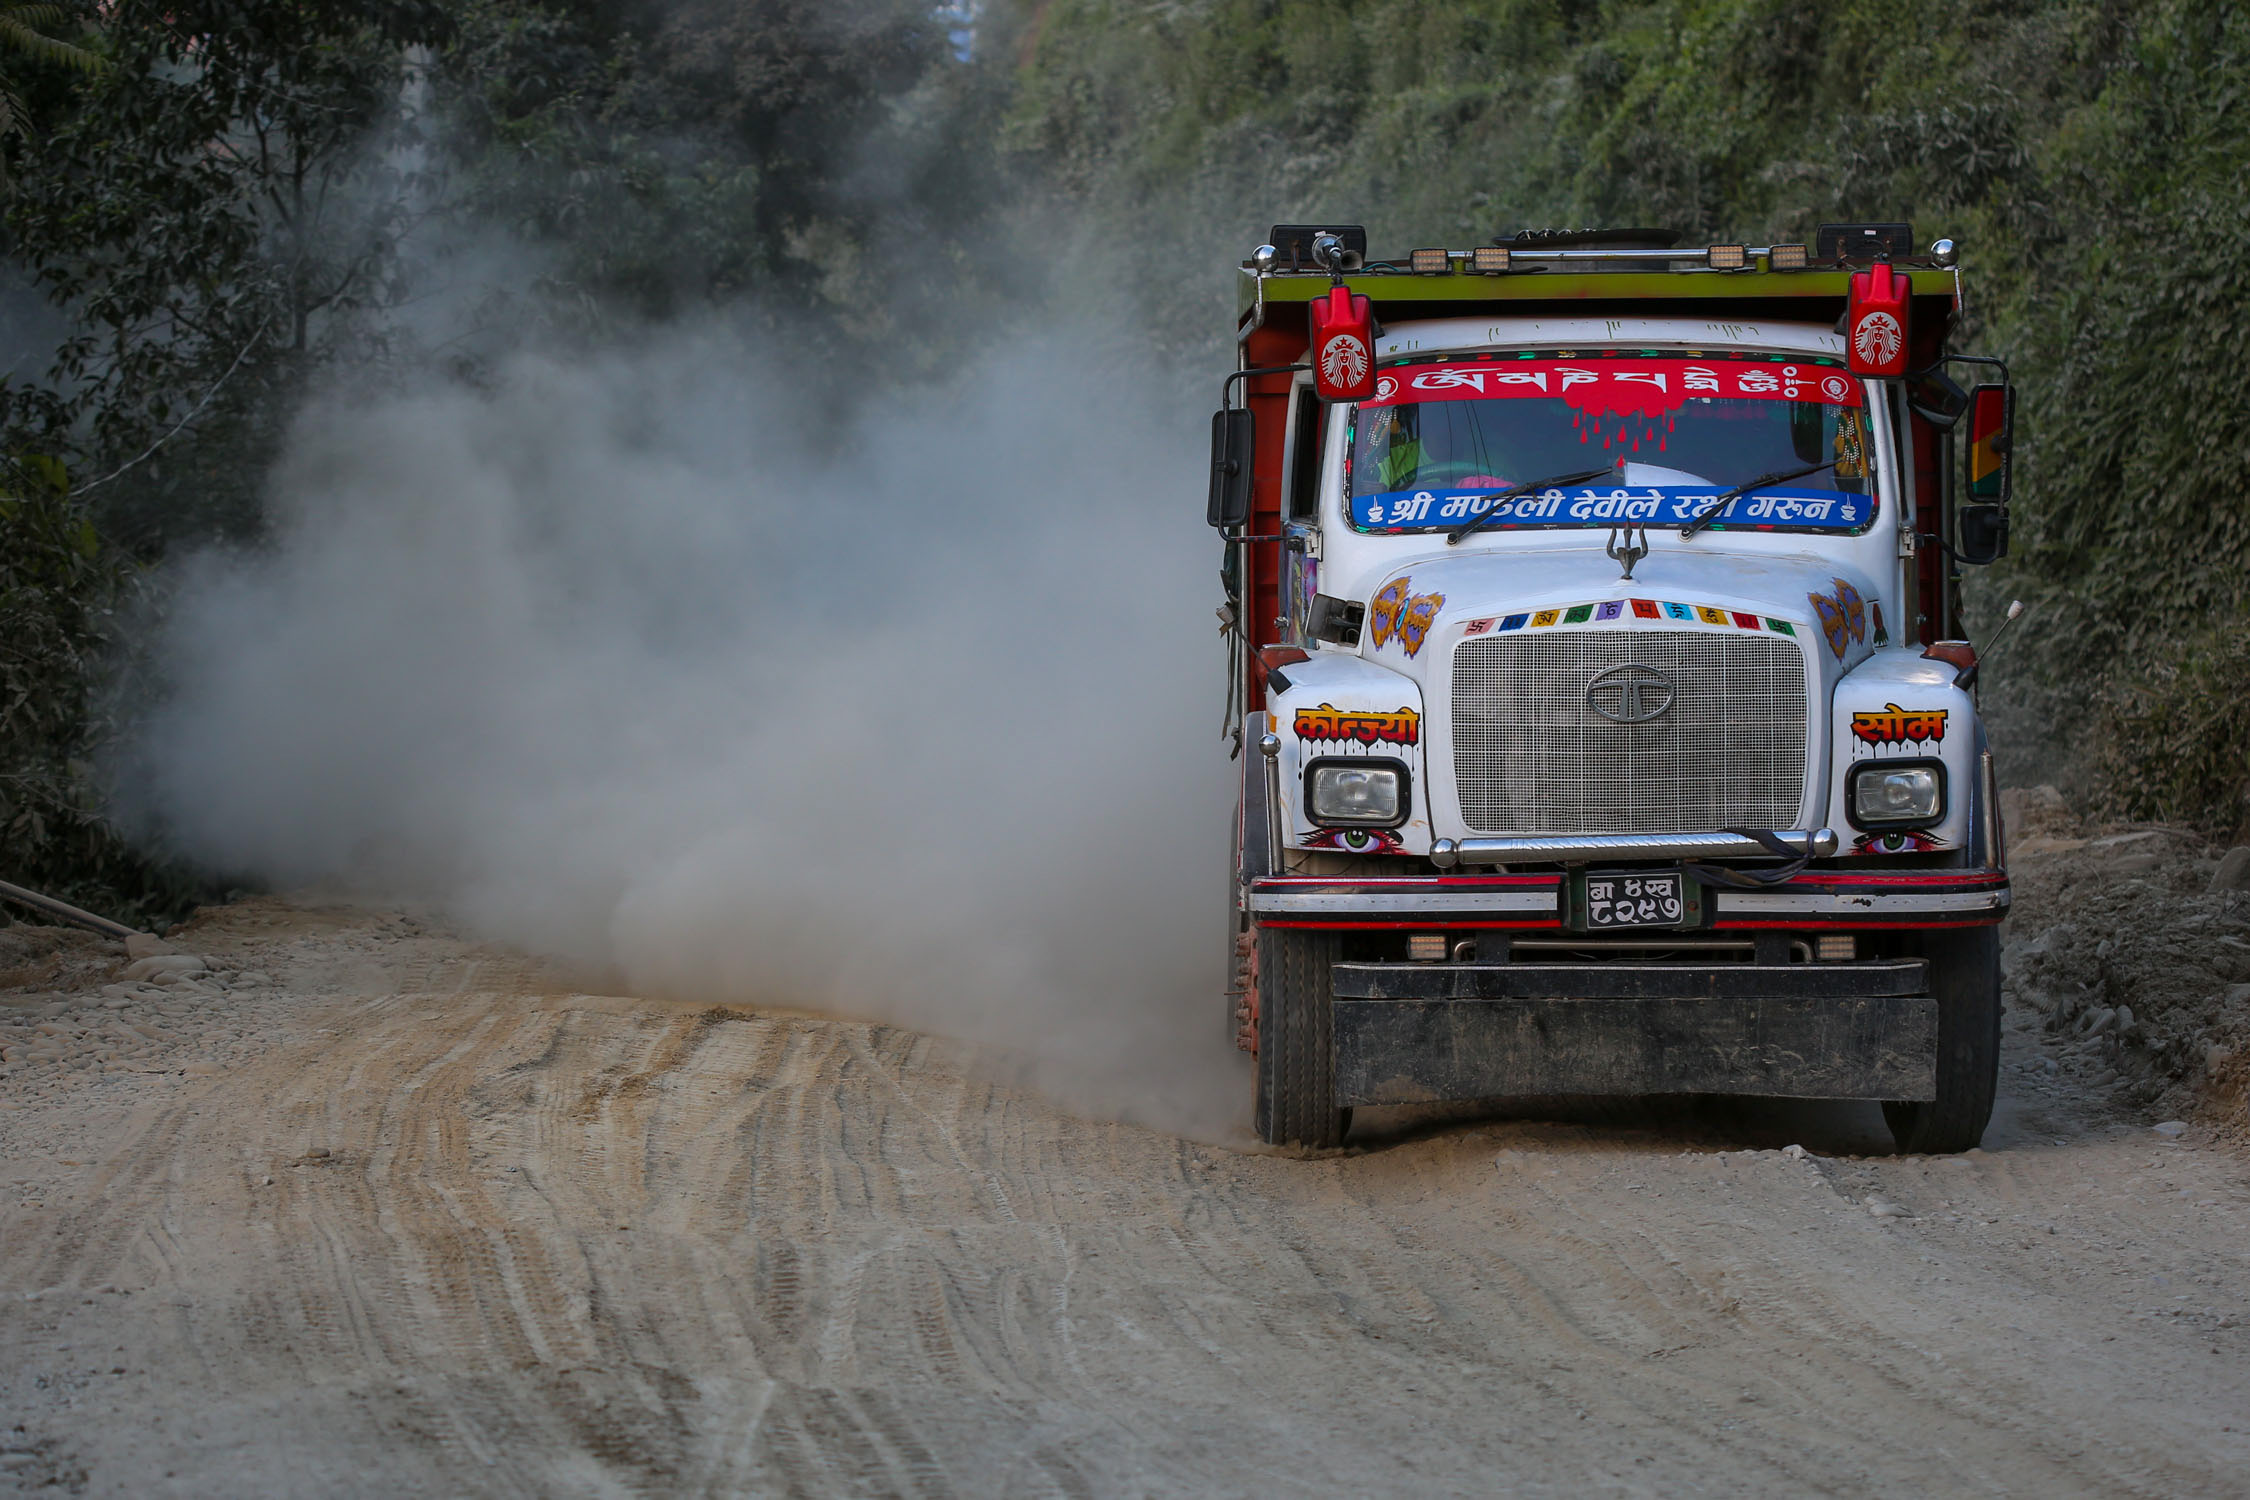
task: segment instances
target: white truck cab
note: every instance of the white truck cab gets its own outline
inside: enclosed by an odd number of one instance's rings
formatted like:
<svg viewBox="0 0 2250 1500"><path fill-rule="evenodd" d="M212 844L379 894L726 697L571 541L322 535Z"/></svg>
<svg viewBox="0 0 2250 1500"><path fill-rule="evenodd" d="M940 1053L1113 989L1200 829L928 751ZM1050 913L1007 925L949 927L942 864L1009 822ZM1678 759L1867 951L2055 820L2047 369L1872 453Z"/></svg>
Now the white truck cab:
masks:
<svg viewBox="0 0 2250 1500"><path fill-rule="evenodd" d="M1901 226L1833 226L1811 247L1664 247L1557 236L1370 264L1349 233L1283 227L1248 263L1240 364L1215 427L1211 519L1223 529L1245 753L1238 835L1236 1036L1259 1057L1257 1119L1268 1140L1335 1144L1356 1105L1551 1093L1735 1092L1881 1099L1903 1149L1965 1149L1989 1117L1999 1032L1996 925L2009 900L1989 753L1974 698L1974 653L1953 634L1958 561L1990 561L2005 545L2008 386L1962 391L1943 345L1955 293L1951 246L1916 258Z"/></svg>

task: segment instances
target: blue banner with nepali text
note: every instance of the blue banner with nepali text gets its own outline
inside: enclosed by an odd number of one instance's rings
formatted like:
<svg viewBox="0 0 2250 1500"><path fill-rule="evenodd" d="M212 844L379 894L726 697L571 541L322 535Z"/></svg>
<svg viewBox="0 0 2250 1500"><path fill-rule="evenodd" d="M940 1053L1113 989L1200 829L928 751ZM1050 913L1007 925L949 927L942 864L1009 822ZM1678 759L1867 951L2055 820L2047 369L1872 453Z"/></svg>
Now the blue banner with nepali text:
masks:
<svg viewBox="0 0 2250 1500"><path fill-rule="evenodd" d="M1726 491L1723 487L1612 486L1553 488L1501 501L1501 515L1485 523L1485 531L1560 529L1625 525L1672 527L1692 522ZM1869 525L1874 515L1875 497L1854 492L1779 486L1742 495L1729 502L1711 524L1726 530L1857 534ZM1354 528L1375 532L1445 531L1492 510L1500 491L1453 491L1422 489L1354 495L1349 500Z"/></svg>

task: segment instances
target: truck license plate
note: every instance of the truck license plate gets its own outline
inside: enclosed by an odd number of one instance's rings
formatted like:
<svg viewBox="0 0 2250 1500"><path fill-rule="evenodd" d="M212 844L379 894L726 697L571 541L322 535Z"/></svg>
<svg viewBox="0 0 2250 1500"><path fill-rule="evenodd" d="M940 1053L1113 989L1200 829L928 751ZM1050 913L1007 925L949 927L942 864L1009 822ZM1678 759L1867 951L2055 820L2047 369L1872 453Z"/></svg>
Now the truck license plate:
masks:
<svg viewBox="0 0 2250 1500"><path fill-rule="evenodd" d="M1693 924L1692 896L1683 872L1675 871L1654 872L1588 872L1584 877L1584 899L1576 905L1585 931L1599 931L1644 928L1678 928Z"/></svg>

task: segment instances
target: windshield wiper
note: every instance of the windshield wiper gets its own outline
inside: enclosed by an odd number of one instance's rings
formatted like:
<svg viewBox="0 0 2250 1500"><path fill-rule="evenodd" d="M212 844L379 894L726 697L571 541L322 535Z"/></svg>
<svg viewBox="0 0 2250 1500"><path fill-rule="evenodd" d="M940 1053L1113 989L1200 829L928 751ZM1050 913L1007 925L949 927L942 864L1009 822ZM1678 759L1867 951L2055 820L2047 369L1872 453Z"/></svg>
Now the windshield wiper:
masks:
<svg viewBox="0 0 2250 1500"><path fill-rule="evenodd" d="M1456 545L1499 513L1507 500L1550 487L1591 481L1611 472L1613 467L1606 465L1601 468L1537 479L1512 486L1496 495L1488 508L1448 533L1447 545Z"/></svg>
<svg viewBox="0 0 2250 1500"><path fill-rule="evenodd" d="M1772 472L1748 481L1716 497L1711 504L1697 514L1680 532L1681 539L1685 540L1714 521L1719 513L1735 500L1760 487L1808 476L1835 467L1839 460L1832 460L1792 470Z"/></svg>

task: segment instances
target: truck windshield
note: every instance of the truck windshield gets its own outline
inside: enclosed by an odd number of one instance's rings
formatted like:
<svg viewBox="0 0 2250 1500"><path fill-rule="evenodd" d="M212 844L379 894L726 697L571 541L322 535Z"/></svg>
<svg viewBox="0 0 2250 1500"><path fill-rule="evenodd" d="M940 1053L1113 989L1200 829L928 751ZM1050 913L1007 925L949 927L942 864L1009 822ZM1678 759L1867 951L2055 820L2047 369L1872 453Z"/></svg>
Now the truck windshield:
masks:
<svg viewBox="0 0 2250 1500"><path fill-rule="evenodd" d="M1766 472L1786 473L1834 459L1834 468L1785 483L1750 488L1707 523L1716 530L1862 533L1875 517L1870 445L1862 386L1838 364L1809 359L1582 353L1493 356L1392 366L1380 372L1376 397L1356 408L1351 436L1348 499L1354 529L1383 533L1449 530L1498 506L1481 531L1638 525L1686 526L1728 490ZM1501 494L1527 478L1598 468L1608 459L1615 477L1507 498Z"/></svg>

